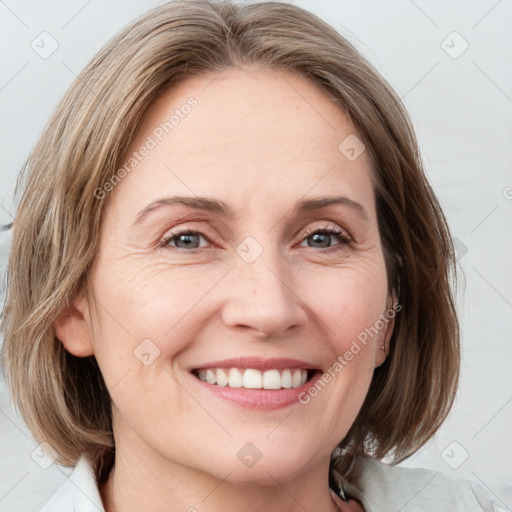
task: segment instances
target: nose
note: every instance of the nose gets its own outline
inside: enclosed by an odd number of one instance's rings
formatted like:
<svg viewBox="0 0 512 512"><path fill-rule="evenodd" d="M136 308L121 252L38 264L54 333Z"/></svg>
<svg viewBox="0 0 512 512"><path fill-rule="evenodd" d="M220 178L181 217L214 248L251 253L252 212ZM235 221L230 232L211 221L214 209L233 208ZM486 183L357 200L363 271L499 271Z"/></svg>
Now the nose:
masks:
<svg viewBox="0 0 512 512"><path fill-rule="evenodd" d="M300 290L296 290L296 280L290 267L284 262L280 261L278 256L264 258L265 253L255 261L250 264L242 260L236 262L236 267L229 275L229 280L225 285L229 291L227 300L224 305L222 313L222 320L227 327L248 333L256 337L263 337L282 338L296 332L299 327L305 325L306 317L305 305L300 296Z"/></svg>

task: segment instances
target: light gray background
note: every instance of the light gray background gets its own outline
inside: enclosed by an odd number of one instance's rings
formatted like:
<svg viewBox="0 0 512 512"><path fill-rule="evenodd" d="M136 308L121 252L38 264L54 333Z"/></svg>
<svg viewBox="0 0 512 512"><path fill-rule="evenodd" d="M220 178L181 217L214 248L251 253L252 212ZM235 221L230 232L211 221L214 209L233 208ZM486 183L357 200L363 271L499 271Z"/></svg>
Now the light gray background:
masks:
<svg viewBox="0 0 512 512"><path fill-rule="evenodd" d="M468 478L487 488L501 502L512 508L512 346L510 333L512 326L512 247L511 236L512 194L512 0L450 1L403 0L385 1L295 0L294 4L308 8L335 26L367 56L403 99L415 125L427 171L453 230L463 277L458 302L463 331L463 364L460 390L453 412L433 441L403 465L427 467L458 478ZM28 1L0 0L0 141L0 224L12 221L15 177L59 99L85 64L116 31L160 1ZM44 470L30 456L36 446L21 419L13 412L3 378L0 379L0 510L5 511L37 511L64 481L69 472L54 465ZM30 47L33 43L50 50L51 40L39 34L46 31L59 43L55 53L44 59ZM0 234L0 270L3 276L9 244L9 234Z"/></svg>

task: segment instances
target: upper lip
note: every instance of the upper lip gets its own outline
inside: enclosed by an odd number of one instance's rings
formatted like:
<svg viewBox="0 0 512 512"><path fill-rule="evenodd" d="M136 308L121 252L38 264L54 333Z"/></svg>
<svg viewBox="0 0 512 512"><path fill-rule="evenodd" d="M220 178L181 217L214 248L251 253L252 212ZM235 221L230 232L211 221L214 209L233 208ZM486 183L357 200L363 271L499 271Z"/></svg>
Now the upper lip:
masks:
<svg viewBox="0 0 512 512"><path fill-rule="evenodd" d="M237 368L246 369L248 368L260 370L297 368L309 370L316 370L320 369L318 366L310 362L289 358L264 358L252 356L248 356L246 357L225 359L202 364L198 366L194 366L191 370L198 370L212 368Z"/></svg>

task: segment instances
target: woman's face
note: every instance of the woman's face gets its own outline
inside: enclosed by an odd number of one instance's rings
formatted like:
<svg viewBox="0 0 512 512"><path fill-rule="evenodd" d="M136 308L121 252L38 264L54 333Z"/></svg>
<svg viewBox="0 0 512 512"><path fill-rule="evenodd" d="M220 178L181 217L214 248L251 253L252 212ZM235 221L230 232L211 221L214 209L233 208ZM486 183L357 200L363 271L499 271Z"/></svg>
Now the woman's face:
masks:
<svg viewBox="0 0 512 512"><path fill-rule="evenodd" d="M384 361L385 353L380 346L390 338L392 322L378 322L389 307L385 266L378 230L368 151L364 151L348 118L325 94L305 79L291 73L252 69L189 80L172 89L153 105L127 153L137 160L111 193L103 221L99 252L90 275L90 296L75 302L84 320L76 325L82 334L64 343L76 355L95 354L112 398L116 444L134 460L158 460L182 465L233 481L281 481L323 464L354 422L368 389L374 369Z"/></svg>

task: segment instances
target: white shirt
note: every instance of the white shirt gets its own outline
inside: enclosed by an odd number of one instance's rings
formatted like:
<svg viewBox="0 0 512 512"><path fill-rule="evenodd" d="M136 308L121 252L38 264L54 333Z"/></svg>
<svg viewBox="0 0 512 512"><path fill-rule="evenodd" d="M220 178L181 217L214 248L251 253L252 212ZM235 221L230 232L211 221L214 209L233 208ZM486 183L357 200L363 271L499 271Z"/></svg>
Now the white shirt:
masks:
<svg viewBox="0 0 512 512"><path fill-rule="evenodd" d="M466 480L456 480L431 470L392 466L366 456L357 462L361 477L359 485L352 485L344 480L344 487L347 494L360 501L367 512L512 512L508 508L491 500L490 496L478 485ZM82 455L70 477L57 491L40 512L105 512L103 506L90 460L86 455Z"/></svg>

